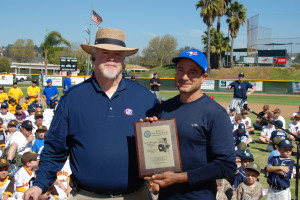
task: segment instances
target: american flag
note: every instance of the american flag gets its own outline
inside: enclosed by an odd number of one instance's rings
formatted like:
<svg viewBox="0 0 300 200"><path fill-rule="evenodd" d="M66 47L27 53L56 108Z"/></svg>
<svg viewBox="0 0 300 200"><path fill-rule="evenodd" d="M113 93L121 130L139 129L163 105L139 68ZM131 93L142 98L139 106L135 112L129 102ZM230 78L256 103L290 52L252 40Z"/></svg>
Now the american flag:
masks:
<svg viewBox="0 0 300 200"><path fill-rule="evenodd" d="M103 23L103 20L101 16L99 16L93 9L92 17L91 18L97 25L98 26L102 21Z"/></svg>

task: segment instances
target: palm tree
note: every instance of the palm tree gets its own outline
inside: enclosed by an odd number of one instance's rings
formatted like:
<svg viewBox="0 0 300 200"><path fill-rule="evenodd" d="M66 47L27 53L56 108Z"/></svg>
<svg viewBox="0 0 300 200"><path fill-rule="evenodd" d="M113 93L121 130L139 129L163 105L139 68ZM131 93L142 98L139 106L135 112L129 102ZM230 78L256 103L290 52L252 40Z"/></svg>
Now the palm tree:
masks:
<svg viewBox="0 0 300 200"><path fill-rule="evenodd" d="M201 8L200 15L202 18L203 16L203 21L207 26L207 36L208 34L207 41L207 46L206 53L208 64L208 69L211 69L210 62L210 37L210 30L217 15L218 11L218 10L220 7L221 0L199 0L196 5L196 9Z"/></svg>
<svg viewBox="0 0 300 200"><path fill-rule="evenodd" d="M225 14L226 10L231 2L233 0L221 0L221 3L219 4L220 8L218 10L217 17L218 15L217 24L217 33L220 33L220 25L221 17Z"/></svg>
<svg viewBox="0 0 300 200"><path fill-rule="evenodd" d="M229 37L224 37L223 33L221 32L216 32L214 36L213 35L211 51L212 53L216 53L217 61L217 68L220 68L222 66L221 57L221 53L225 51L229 51L230 50L229 41Z"/></svg>
<svg viewBox="0 0 300 200"><path fill-rule="evenodd" d="M233 67L233 54L234 44L234 40L237 36L239 31L240 25L243 25L247 18L246 12L247 10L244 6L244 5L238 2L234 2L226 11L226 15L228 16L227 22L229 25L229 30L231 38L231 56L230 58L231 66L229 67Z"/></svg>
<svg viewBox="0 0 300 200"><path fill-rule="evenodd" d="M70 44L66 39L62 38L61 34L60 33L56 31L53 31L48 34L47 33L44 41L41 45L41 49L43 49L43 55L45 59L45 74L47 74L48 56L49 50L54 49L52 48L59 47L61 45L65 45L69 47L70 47Z"/></svg>

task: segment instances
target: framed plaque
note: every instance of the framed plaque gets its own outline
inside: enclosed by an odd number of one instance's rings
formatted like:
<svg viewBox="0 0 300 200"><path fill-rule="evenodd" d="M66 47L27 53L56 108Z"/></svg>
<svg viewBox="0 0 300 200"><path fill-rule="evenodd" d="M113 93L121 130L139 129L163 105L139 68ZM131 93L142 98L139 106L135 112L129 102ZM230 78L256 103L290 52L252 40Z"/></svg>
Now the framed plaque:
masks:
<svg viewBox="0 0 300 200"><path fill-rule="evenodd" d="M177 172L181 172L182 170L180 152L178 140L177 129L175 118L165 120L160 120L153 122L134 122L136 144L138 161L139 173L140 178L169 171Z"/></svg>

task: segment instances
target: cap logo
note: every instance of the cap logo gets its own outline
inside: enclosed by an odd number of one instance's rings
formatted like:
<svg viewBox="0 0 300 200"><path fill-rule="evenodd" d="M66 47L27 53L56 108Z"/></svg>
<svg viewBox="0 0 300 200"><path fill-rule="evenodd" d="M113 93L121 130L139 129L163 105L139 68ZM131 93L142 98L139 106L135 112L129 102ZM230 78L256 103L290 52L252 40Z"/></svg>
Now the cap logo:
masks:
<svg viewBox="0 0 300 200"><path fill-rule="evenodd" d="M6 163L6 160L5 159L1 159L1 163Z"/></svg>
<svg viewBox="0 0 300 200"><path fill-rule="evenodd" d="M285 141L286 144L290 144L290 141L288 140Z"/></svg>
<svg viewBox="0 0 300 200"><path fill-rule="evenodd" d="M186 52L189 53L189 56L197 55L199 54L195 51L196 52L190 51Z"/></svg>
<svg viewBox="0 0 300 200"><path fill-rule="evenodd" d="M257 164L253 164L253 167L256 168L257 168Z"/></svg>
<svg viewBox="0 0 300 200"><path fill-rule="evenodd" d="M250 156L250 154L249 153L245 153L246 156Z"/></svg>
<svg viewBox="0 0 300 200"><path fill-rule="evenodd" d="M133 110L129 108L126 108L124 111L125 114L129 116L131 115L135 115L133 113Z"/></svg>

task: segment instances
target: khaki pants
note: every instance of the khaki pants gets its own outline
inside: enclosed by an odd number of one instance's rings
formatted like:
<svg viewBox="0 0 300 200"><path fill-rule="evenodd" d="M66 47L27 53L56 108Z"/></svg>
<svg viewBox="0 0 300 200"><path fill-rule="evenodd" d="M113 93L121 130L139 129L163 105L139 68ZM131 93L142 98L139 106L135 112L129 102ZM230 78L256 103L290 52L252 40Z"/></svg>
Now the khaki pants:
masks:
<svg viewBox="0 0 300 200"><path fill-rule="evenodd" d="M103 195L90 192L81 189L77 195L75 196L74 196L71 194L69 195L68 200L87 200L104 199L123 200L152 200L151 194L150 193L146 185L145 186L138 190L132 193L125 194L121 196L112 197L108 195Z"/></svg>

